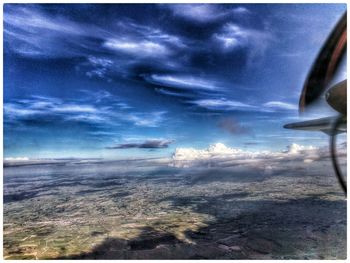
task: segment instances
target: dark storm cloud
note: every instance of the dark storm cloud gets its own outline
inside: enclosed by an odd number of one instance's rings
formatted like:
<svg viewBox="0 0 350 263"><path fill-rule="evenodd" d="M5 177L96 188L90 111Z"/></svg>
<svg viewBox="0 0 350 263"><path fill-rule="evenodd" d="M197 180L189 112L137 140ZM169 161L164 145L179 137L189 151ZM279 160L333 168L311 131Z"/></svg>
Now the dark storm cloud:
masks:
<svg viewBox="0 0 350 263"><path fill-rule="evenodd" d="M150 139L152 140L147 140L143 142L129 143L124 143L109 147L106 147L106 149L128 149L133 148L148 149L167 148L173 141L174 140L155 139Z"/></svg>
<svg viewBox="0 0 350 263"><path fill-rule="evenodd" d="M243 134L247 134L251 133L251 129L250 129L247 127L243 126L236 120L232 118L222 118L218 123L218 127L234 135Z"/></svg>

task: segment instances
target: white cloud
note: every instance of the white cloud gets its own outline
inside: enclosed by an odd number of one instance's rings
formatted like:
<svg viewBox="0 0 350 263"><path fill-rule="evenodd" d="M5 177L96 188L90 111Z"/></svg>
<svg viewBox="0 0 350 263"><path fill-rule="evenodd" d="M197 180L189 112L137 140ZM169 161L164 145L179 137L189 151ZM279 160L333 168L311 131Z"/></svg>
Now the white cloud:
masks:
<svg viewBox="0 0 350 263"><path fill-rule="evenodd" d="M275 38L272 33L268 28L261 30L245 27L244 26L229 22L222 26L221 30L213 34L212 39L213 37L214 42L221 44L222 50L224 52L234 52L238 48L248 48L248 62L250 64L260 58L262 58L270 44Z"/></svg>
<svg viewBox="0 0 350 263"><path fill-rule="evenodd" d="M120 39L109 39L102 45L105 47L109 48L109 49L118 51L133 55L137 55L139 57L156 57L163 56L171 54L171 51L165 46L160 43L154 42L148 40L144 40Z"/></svg>
<svg viewBox="0 0 350 263"><path fill-rule="evenodd" d="M299 156L307 162L310 162L319 158L320 156L328 154L328 149L322 149L310 146L302 146L297 144L293 144L287 147L287 150L274 152L270 151L248 151L237 148L228 147L221 143L217 143L212 145L211 145L206 149L182 148L177 148L174 153L170 165L178 167L189 167L207 165L214 166L218 166L230 164L231 165L244 164L251 164L257 162L263 162L267 160L273 160L279 162L284 159L286 160L290 158L294 159Z"/></svg>
<svg viewBox="0 0 350 263"><path fill-rule="evenodd" d="M252 105L247 104L237 101L229 100L223 99L225 98L222 98L218 99L203 99L191 101L191 103L192 103L200 107L212 110L228 110L226 111L233 110L256 110L256 107Z"/></svg>
<svg viewBox="0 0 350 263"><path fill-rule="evenodd" d="M174 15L199 23L207 23L214 22L218 20L229 16L233 14L238 15L248 14L251 12L247 8L243 7L231 8L224 8L224 6L217 5L211 4L173 4L171 5L162 5L165 7L171 9Z"/></svg>
<svg viewBox="0 0 350 263"><path fill-rule="evenodd" d="M316 148L312 146L304 146L293 143L294 144L292 144L288 146L287 147L287 151L286 149L285 153L292 154L299 154L303 152L315 150Z"/></svg>
<svg viewBox="0 0 350 263"><path fill-rule="evenodd" d="M120 100L116 97L116 96L105 90L100 90L96 91L84 89L82 89L78 90L82 93L83 93L83 97L88 101L94 101L97 103L99 103L103 101L110 101L116 102Z"/></svg>
<svg viewBox="0 0 350 263"><path fill-rule="evenodd" d="M89 62L93 65L98 66L107 67L113 64L113 61L111 59L105 58L101 58L93 56L89 56L88 59Z"/></svg>
<svg viewBox="0 0 350 263"><path fill-rule="evenodd" d="M4 113L5 119L21 121L22 120L30 119L45 120L52 120L53 117L56 120L77 121L92 122L99 123L104 122L108 120L108 110L105 108L96 108L95 105L85 104L80 104L73 102L65 103L61 101L54 98L51 100L47 98L43 100L39 98L34 98L32 99L23 101L20 103L4 103Z"/></svg>
<svg viewBox="0 0 350 263"><path fill-rule="evenodd" d="M176 88L181 89L200 89L205 90L216 91L220 89L216 82L206 79L198 77L195 77L191 75L165 75L153 74L147 77L146 76L146 80L152 83L167 86Z"/></svg>
<svg viewBox="0 0 350 263"><path fill-rule="evenodd" d="M238 7L234 9L233 8L233 12L237 14L249 14L252 12L249 10L245 7L240 6L242 7Z"/></svg>
<svg viewBox="0 0 350 263"><path fill-rule="evenodd" d="M64 104L57 107L53 107L52 110L53 112L66 113L95 113L98 111L94 106L90 105L86 105L70 104Z"/></svg>
<svg viewBox="0 0 350 263"><path fill-rule="evenodd" d="M47 8L37 5L6 5L4 11L4 53L15 53L21 56L38 59L47 58L79 58L75 67L77 71L81 71L89 78L98 78L111 82L117 77L124 77L128 76L133 65L140 63L161 63L164 67L175 68L179 67L181 61L175 55L179 50L183 50L187 47L186 38L177 35L173 35L156 27L138 23L126 18L113 18L113 25L108 23L103 26L93 22L83 22L70 15L59 12L49 12Z"/></svg>
<svg viewBox="0 0 350 263"><path fill-rule="evenodd" d="M278 101L269 101L271 102L264 103L263 106L268 108L280 110L297 110L298 108L298 106L297 105L284 102Z"/></svg>
<svg viewBox="0 0 350 263"><path fill-rule="evenodd" d="M113 50L138 57L151 57L155 58L172 54L171 47L182 48L186 47L184 41L181 37L169 34L159 29L144 25L140 25L130 21L118 21L118 27L123 30L115 31L92 24L87 24L69 19L63 15L54 15L37 5L33 6L7 5L4 14L4 38L8 49L23 56L36 57L87 57L91 65L98 68L87 72L88 76L104 77L105 73L104 69L110 68L113 62L109 58L97 57L104 48L104 51ZM96 45L96 41L91 39L91 35L102 43L102 46ZM96 53L95 57L90 55Z"/></svg>
<svg viewBox="0 0 350 263"><path fill-rule="evenodd" d="M206 22L210 22L215 20L223 16L225 14L220 12L216 6L208 4L187 4L183 5L179 4L174 4L174 5L167 6L172 9L174 15L179 16L193 21L202 22L200 23Z"/></svg>
<svg viewBox="0 0 350 263"><path fill-rule="evenodd" d="M59 32L67 34L76 35L86 34L78 25L72 22L59 17L55 18L50 17L41 12L39 8L29 8L22 6L14 8L9 8L7 5L7 12L4 13L4 22L12 25L11 26L20 28L28 32L35 32L38 30L46 30Z"/></svg>
<svg viewBox="0 0 350 263"><path fill-rule="evenodd" d="M193 97L191 96L193 95L184 93L178 92L174 92L161 88L156 88L155 91L161 94L162 94L175 97Z"/></svg>
<svg viewBox="0 0 350 263"><path fill-rule="evenodd" d="M4 103L4 114L5 120L20 121L28 119L47 120L60 120L93 123L107 123L105 122L116 124L120 121L124 121L129 122L137 126L148 127L158 127L165 119L166 111L136 112L129 110L133 108L126 103L115 101L114 96L107 92L97 92L90 95L96 95L94 99L92 96L89 100L82 103L79 101L66 99L65 101L55 98L51 98L38 96L34 96L30 99L22 100L15 102ZM98 103L103 99L109 99L114 100L113 106L102 106Z"/></svg>
<svg viewBox="0 0 350 263"><path fill-rule="evenodd" d="M89 56L87 59L88 63L84 63L82 64L83 66L87 65L92 67L92 69L87 71L86 74L87 76L91 78L91 77L106 78L108 82L112 80L106 76L106 75L110 69L111 71L111 69L114 64L114 62L110 59L101 57Z"/></svg>
<svg viewBox="0 0 350 263"><path fill-rule="evenodd" d="M133 122L136 126L151 127L158 127L165 119L164 115L168 112L164 111L154 111L156 112L142 113L125 114L118 116L122 119Z"/></svg>
<svg viewBox="0 0 350 263"><path fill-rule="evenodd" d="M217 40L223 44L224 50L231 50L236 47L238 47L242 44L241 43L237 38L230 36L222 34L215 34L214 36Z"/></svg>
<svg viewBox="0 0 350 263"><path fill-rule="evenodd" d="M171 46L181 47L182 48L186 47L185 40L181 37L174 35L169 34L158 28L153 27L139 24L133 21L129 20L123 21L123 20L118 22L118 26L126 32L133 35L140 37L143 39L147 39L151 41L160 42L165 43Z"/></svg>
<svg viewBox="0 0 350 263"><path fill-rule="evenodd" d="M65 119L67 120L85 122L104 123L109 120L106 117L95 115L82 114L78 114L78 115L71 116L67 116Z"/></svg>
<svg viewBox="0 0 350 263"><path fill-rule="evenodd" d="M42 113L41 112L41 111L34 109L32 109L24 108L18 105L11 103L4 103L4 115L9 117L12 119L15 117L22 117L38 114Z"/></svg>
<svg viewBox="0 0 350 263"><path fill-rule="evenodd" d="M6 161L15 161L13 162L22 161L29 161L29 157L7 157L3 159Z"/></svg>
<svg viewBox="0 0 350 263"><path fill-rule="evenodd" d="M242 150L238 149L230 148L221 143L215 143L217 144L210 145L209 148L201 150L196 149L192 148L177 148L174 153L172 158L176 161L186 161L191 160L208 159L212 157L222 156L220 157L229 156L234 156L240 154L242 154Z"/></svg>
<svg viewBox="0 0 350 263"><path fill-rule="evenodd" d="M235 24L231 23L228 23L223 26L221 32L217 33L214 34L214 38L215 38L220 41L221 41L225 49L228 50L232 49L238 46L245 46L249 44L249 38L253 36L251 30L245 29Z"/></svg>
<svg viewBox="0 0 350 263"><path fill-rule="evenodd" d="M5 47L15 52L24 56L35 57L69 57L82 56L84 52L80 50L83 37L86 39L92 35L96 37L101 37L106 34L94 26L74 22L61 16L53 16L45 13L40 6L7 5L4 14L4 31ZM85 42L84 47L94 48L91 46Z"/></svg>
<svg viewBox="0 0 350 263"><path fill-rule="evenodd" d="M21 103L5 103L4 105L5 113L10 115L25 116L39 114L56 114L64 113L71 114L80 113L84 113L88 114L97 113L100 111L94 105L86 104L80 104L72 102L65 103L60 100L55 98L39 97L34 97L33 95L32 99L25 100L19 101Z"/></svg>

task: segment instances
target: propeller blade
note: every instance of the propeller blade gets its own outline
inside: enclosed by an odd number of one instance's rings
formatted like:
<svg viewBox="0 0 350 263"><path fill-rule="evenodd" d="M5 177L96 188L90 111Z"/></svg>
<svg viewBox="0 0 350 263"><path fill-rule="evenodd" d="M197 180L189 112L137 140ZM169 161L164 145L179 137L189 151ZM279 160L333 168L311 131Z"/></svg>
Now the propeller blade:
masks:
<svg viewBox="0 0 350 263"><path fill-rule="evenodd" d="M324 91L327 85L334 75L338 67L341 60L342 56L345 52L347 43L347 16L346 12L345 12L329 36L326 42L322 48L317 58L312 67L306 80L300 97L299 104L299 113L302 113L306 107L316 100Z"/></svg>

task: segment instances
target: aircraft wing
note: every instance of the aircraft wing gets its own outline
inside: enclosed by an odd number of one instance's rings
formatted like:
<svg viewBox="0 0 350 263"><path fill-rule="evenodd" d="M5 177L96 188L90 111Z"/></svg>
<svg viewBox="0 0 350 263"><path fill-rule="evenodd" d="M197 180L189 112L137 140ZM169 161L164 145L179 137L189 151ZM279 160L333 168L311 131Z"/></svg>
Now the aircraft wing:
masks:
<svg viewBox="0 0 350 263"><path fill-rule="evenodd" d="M323 118L311 120L300 122L292 123L284 125L283 127L289 129L303 130L312 131L321 131L329 135L331 132L333 124L336 121L337 117L325 117L327 118ZM344 118L342 122L338 127L337 132L338 133L346 132L347 130L347 122L345 118Z"/></svg>

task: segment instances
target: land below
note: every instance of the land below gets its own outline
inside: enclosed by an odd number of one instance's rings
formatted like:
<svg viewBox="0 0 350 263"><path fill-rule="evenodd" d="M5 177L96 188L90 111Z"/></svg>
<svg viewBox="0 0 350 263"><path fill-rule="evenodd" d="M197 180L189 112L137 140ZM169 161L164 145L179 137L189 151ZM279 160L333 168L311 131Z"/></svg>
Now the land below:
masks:
<svg viewBox="0 0 350 263"><path fill-rule="evenodd" d="M346 200L334 176L329 158L322 158L306 163L294 157L282 161L277 159L257 163L243 164L238 163L218 166L205 164L185 168L170 164L167 160L94 161L80 162L76 160L8 166L4 167L4 259L11 259L346 259Z"/></svg>

